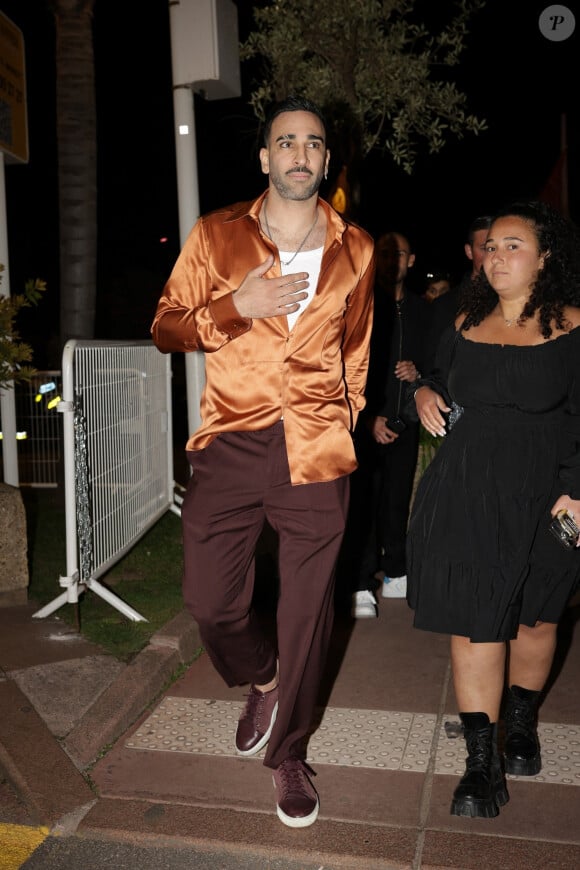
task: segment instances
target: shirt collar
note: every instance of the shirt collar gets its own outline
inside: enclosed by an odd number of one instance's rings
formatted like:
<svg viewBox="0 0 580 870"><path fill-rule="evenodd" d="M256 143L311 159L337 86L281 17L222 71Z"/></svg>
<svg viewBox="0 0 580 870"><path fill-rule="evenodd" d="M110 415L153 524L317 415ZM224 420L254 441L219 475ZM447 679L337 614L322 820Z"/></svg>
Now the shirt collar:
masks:
<svg viewBox="0 0 580 870"><path fill-rule="evenodd" d="M234 205L230 214L225 223L231 222L249 217L257 222L262 205L268 193L267 189L255 200L248 202L244 202ZM347 223L343 219L325 200L319 197L319 204L326 213L327 221L327 226L333 231L335 236L340 240L347 227Z"/></svg>

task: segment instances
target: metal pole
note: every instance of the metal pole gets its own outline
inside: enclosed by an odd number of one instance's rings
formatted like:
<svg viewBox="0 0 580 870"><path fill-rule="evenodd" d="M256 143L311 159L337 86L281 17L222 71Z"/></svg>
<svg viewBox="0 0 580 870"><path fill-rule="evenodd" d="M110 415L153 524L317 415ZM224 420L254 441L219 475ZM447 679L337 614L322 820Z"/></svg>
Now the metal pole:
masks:
<svg viewBox="0 0 580 870"><path fill-rule="evenodd" d="M17 451L14 385L12 381L7 383L6 388L0 388L0 405L2 425L2 449L4 476L4 482L15 487L19 487L18 462ZM0 288L0 296L10 297L10 289L8 245L5 182L5 175L4 154L0 150L0 262L4 267L1 277Z"/></svg>
<svg viewBox="0 0 580 870"><path fill-rule="evenodd" d="M172 53L174 64L174 88L173 92L176 159L180 241L182 247L200 212L197 163L194 102L192 88L175 81L175 59ZM190 433L196 430L201 422L199 410L201 396L205 383L204 357L202 352L190 352L185 355L188 424ZM177 42L176 28L182 25L175 11L175 5L170 3L170 21L172 48Z"/></svg>
<svg viewBox="0 0 580 870"><path fill-rule="evenodd" d="M566 218L570 218L569 197L568 159L567 126L567 118L566 113L561 114L560 137L560 146L562 167L561 178L561 189L560 193L561 199L561 207L562 213Z"/></svg>

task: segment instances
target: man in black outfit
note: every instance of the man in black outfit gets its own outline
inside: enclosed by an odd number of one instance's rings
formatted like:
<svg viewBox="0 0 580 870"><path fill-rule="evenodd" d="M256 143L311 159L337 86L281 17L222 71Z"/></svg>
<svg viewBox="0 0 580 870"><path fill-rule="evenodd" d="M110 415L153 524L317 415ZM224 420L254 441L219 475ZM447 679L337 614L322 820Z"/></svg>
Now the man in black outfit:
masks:
<svg viewBox="0 0 580 870"><path fill-rule="evenodd" d="M352 615L357 618L378 616L376 593L378 583L382 583L382 596L404 598L406 594L406 569L405 550L407 525L419 444L419 422L405 417L406 386L420 376L429 316L429 304L404 286L408 270L413 266L415 258L408 239L399 232L381 234L375 246L377 266L375 288L375 310L366 396L367 404L356 430L357 452L360 466L353 476L349 524L351 533L347 533L348 561L356 578L355 592L352 597Z"/></svg>
<svg viewBox="0 0 580 870"><path fill-rule="evenodd" d="M466 271L459 283L453 286L448 292L433 300L430 309L430 324L426 342L423 376L432 371L435 366L435 357L440 336L446 327L453 322L458 312L459 305L463 290L479 273L482 265L486 241L492 220L491 216L483 215L475 218L470 225L468 229L467 239L464 245L465 256L471 261L471 269Z"/></svg>

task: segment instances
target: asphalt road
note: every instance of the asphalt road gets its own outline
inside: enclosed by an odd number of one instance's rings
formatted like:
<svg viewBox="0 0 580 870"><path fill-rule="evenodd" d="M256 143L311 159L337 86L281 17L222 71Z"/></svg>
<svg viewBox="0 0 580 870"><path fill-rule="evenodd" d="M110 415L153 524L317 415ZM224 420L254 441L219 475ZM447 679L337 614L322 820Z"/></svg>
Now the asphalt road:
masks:
<svg viewBox="0 0 580 870"><path fill-rule="evenodd" d="M117 870L338 870L338 866L300 861L288 861L284 859L240 852L234 855L223 852L205 852L195 847L183 848L160 847L152 843L150 847L125 843L114 843L75 837L60 838L48 837L23 864L11 866L10 870L77 870L109 870L113 868ZM0 860L2 870L9 869Z"/></svg>

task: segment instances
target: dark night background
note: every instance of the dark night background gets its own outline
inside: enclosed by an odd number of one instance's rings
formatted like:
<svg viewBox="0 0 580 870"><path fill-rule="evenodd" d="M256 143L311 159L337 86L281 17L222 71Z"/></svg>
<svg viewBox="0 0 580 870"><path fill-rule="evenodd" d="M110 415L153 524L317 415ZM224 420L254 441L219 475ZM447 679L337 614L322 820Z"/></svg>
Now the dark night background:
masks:
<svg viewBox="0 0 580 870"><path fill-rule="evenodd" d="M416 282L428 266L444 265L457 277L466 266L462 251L466 228L474 215L490 212L509 199L539 195L560 154L560 118L567 114L570 213L575 222L580 218L578 188L579 112L575 81L578 77L580 17L573 35L561 43L543 38L537 21L549 2L490 0L471 22L462 64L450 73L468 99L468 111L488 121L488 131L449 142L437 156L421 152L412 178L404 174L387 155L373 154L364 168L361 224L374 233L391 227L410 235L417 250ZM97 94L99 231L97 338L129 339L146 338L159 294L179 250L168 0L95 0L94 43ZM6 164L7 207L11 289L16 294L28 277L46 279L49 291L39 307L21 323L23 336L35 346L35 366L60 368L60 348L56 339L58 327L58 237L55 114L54 21L43 0L0 0L0 8L23 32L26 54L30 164ZM228 202L252 198L264 189L265 181L258 168L257 122L247 103L254 69L242 64L242 98L210 102L195 97L200 203L202 213ZM416 2L416 15L434 28L450 18L454 4L449 0ZM241 40L252 27L252 2L237 2Z"/></svg>

